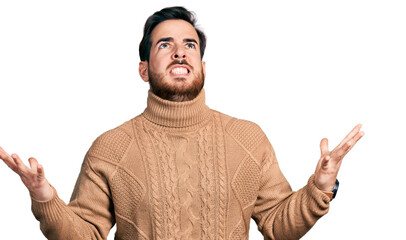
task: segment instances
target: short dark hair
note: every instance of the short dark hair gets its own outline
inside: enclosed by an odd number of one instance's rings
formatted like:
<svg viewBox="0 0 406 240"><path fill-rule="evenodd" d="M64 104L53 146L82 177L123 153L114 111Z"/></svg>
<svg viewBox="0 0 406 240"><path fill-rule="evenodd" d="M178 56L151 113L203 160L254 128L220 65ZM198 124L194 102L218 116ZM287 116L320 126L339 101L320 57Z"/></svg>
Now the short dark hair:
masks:
<svg viewBox="0 0 406 240"><path fill-rule="evenodd" d="M144 26L144 34L139 46L139 53L141 61L149 61L151 46L152 46L151 37L152 32L155 27L160 23L167 20L174 19L178 19L186 21L192 25L196 31L199 38L200 50L201 58L203 58L204 53L206 45L206 38L205 34L201 30L196 27L196 18L194 13L188 10L183 7L168 7L156 12L148 18Z"/></svg>

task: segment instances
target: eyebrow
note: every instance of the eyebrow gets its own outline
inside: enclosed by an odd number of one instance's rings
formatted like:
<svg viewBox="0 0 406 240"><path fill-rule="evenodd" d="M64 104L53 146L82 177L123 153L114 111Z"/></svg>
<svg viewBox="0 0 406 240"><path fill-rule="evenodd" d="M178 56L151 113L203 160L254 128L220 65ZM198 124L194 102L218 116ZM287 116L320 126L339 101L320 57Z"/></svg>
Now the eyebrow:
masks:
<svg viewBox="0 0 406 240"><path fill-rule="evenodd" d="M196 40L194 39L184 39L184 42L193 42L197 44L198 44Z"/></svg>
<svg viewBox="0 0 406 240"><path fill-rule="evenodd" d="M157 45L161 42L169 42L173 41L173 38L171 37L167 37L169 38L162 38L157 41L156 45Z"/></svg>
<svg viewBox="0 0 406 240"><path fill-rule="evenodd" d="M162 38L157 41L156 45L157 45L161 42L172 42L175 40L171 37L166 37L168 38ZM196 40L191 38L187 38L182 41L184 42L193 42L197 44L198 44Z"/></svg>

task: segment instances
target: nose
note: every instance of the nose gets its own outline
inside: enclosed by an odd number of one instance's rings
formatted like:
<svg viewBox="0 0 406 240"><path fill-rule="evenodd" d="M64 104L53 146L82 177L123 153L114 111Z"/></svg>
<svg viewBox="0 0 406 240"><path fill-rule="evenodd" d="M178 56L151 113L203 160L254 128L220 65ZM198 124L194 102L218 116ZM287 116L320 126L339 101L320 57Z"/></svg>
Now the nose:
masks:
<svg viewBox="0 0 406 240"><path fill-rule="evenodd" d="M173 60L184 59L186 58L185 51L181 48L183 47L177 47L174 51L172 55L172 58Z"/></svg>

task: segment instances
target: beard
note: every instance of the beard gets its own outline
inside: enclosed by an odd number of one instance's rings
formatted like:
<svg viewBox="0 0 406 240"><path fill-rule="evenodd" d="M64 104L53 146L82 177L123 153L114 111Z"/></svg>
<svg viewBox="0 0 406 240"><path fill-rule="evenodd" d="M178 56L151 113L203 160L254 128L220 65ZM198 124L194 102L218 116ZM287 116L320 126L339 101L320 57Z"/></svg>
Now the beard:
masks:
<svg viewBox="0 0 406 240"><path fill-rule="evenodd" d="M195 75L191 82L187 82L186 78L180 77L174 79L175 82L171 81L169 82L164 80L164 74L162 74L151 72L148 66L148 72L150 88L153 93L159 97L166 100L178 102L188 101L192 100L199 94L203 87L205 78L203 68L200 73L193 74ZM193 68L183 60L183 62L175 61L168 66L168 68L175 64L184 64L188 66L193 73Z"/></svg>

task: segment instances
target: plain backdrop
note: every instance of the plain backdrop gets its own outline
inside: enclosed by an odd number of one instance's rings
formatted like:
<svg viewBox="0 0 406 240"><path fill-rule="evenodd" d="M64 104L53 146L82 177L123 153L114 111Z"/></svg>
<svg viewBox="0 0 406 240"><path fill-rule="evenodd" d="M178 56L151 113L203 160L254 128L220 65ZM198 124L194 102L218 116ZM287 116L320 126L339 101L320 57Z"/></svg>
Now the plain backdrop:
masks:
<svg viewBox="0 0 406 240"><path fill-rule="evenodd" d="M320 155L319 142L325 136L333 149L356 124L361 123L366 134L345 158L338 177L341 183L337 198L331 203L330 212L316 224L303 239L404 239L405 194L404 190L405 174L406 119L405 115L406 45L406 5L404 1L345 0L339 1L142 1L42 1L1 0L0 5L0 145L10 153L17 153L25 160L34 155L44 166L46 175L64 201L69 201L84 156L94 139L104 132L138 115L145 109L148 86L138 75L138 47L146 17L163 7L179 5L184 6L197 14L199 24L208 37L205 57L207 74L205 87L208 106L232 116L253 121L260 125L273 145L282 170L295 191L303 187L314 170ZM45 239L39 229L39 225L30 211L30 199L27 191L16 174L0 162L0 239ZM254 221L251 221L250 239L263 239ZM108 239L114 239L114 228Z"/></svg>

